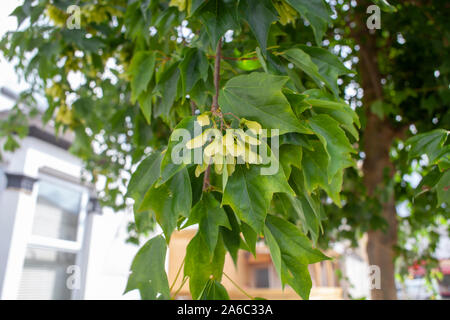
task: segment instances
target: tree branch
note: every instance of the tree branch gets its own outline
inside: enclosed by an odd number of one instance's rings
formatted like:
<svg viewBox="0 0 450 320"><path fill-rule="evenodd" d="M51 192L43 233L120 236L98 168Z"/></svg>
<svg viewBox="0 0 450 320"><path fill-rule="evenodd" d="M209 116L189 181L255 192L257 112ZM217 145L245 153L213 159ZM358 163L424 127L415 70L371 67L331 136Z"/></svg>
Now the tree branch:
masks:
<svg viewBox="0 0 450 320"><path fill-rule="evenodd" d="M222 43L222 39L220 38L217 45L215 61L214 73L214 77L215 95L213 98L212 107L211 105L211 110L214 114L217 111L218 107L219 86L220 78L220 69L221 55Z"/></svg>
<svg viewBox="0 0 450 320"><path fill-rule="evenodd" d="M215 93L211 107L211 111L213 115L217 113L219 108L218 102L220 78L220 68L221 56L222 42L222 38L220 38L217 45L216 51L214 71L214 79ZM204 177L202 191L204 191L208 189L210 185L210 175L211 167L209 163L205 172Z"/></svg>

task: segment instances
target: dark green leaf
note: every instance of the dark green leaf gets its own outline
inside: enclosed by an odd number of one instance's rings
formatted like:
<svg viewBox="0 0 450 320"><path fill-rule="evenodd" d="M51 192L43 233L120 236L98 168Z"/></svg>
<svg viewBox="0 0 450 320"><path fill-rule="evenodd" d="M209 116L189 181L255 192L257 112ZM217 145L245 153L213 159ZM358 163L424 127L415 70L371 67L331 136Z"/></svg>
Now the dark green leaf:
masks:
<svg viewBox="0 0 450 320"><path fill-rule="evenodd" d="M288 184L281 167L275 175L261 175L259 166L253 165L248 169L243 165L237 165L234 173L229 179L223 197L222 204L229 204L239 218L245 222L258 233L262 232L266 215L272 198L273 193L278 192L294 193Z"/></svg>
<svg viewBox="0 0 450 320"><path fill-rule="evenodd" d="M319 45L321 45L321 41L324 34L328 26L328 23L331 22L331 11L325 1L321 0L286 0L286 2L292 6L301 15L310 23L313 30L316 42Z"/></svg>
<svg viewBox="0 0 450 320"><path fill-rule="evenodd" d="M141 51L134 54L132 59L130 65L128 72L132 78L131 82L132 96L132 100L133 102L137 100L141 93L145 91L154 73L155 61L156 56L155 52L147 51Z"/></svg>
<svg viewBox="0 0 450 320"><path fill-rule="evenodd" d="M211 279L209 279L207 284L202 293L200 300L228 300L230 299L228 294L224 286L219 282L215 280Z"/></svg>
<svg viewBox="0 0 450 320"><path fill-rule="evenodd" d="M168 279L165 271L166 245L164 238L161 236L157 236L157 237L150 239L138 252L133 261L131 268L131 273L129 277L125 293L135 289L139 289L142 299L146 300L165 299L165 300L170 299L170 293Z"/></svg>
<svg viewBox="0 0 450 320"><path fill-rule="evenodd" d="M225 211L211 193L203 193L201 200L192 208L188 221L186 223L185 227L199 223L199 231L203 236L212 255L216 247L219 234L219 227L221 226L226 227L231 230L231 227L227 215Z"/></svg>
<svg viewBox="0 0 450 320"><path fill-rule="evenodd" d="M260 123L264 129L278 129L280 135L288 132L311 133L311 130L297 119L292 110L288 101L281 90L288 79L287 77L270 75L265 73L259 73L255 72L248 75L241 75L233 78L227 82L219 97L219 104L224 113L232 113L238 117L256 121Z"/></svg>
<svg viewBox="0 0 450 320"><path fill-rule="evenodd" d="M160 171L160 167L162 156L160 152L154 152L149 156L142 161L137 168L133 174L128 185L127 190L127 196L133 198L135 201L135 209L137 209L141 206L142 199L145 194L155 182L159 179Z"/></svg>
<svg viewBox="0 0 450 320"><path fill-rule="evenodd" d="M245 1L241 1L239 4L239 9L241 10L243 18L247 21L261 48L264 55L267 47L267 40L269 32L270 27L273 22L277 20L277 14L270 0L249 0Z"/></svg>
<svg viewBox="0 0 450 320"><path fill-rule="evenodd" d="M157 221L161 226L168 241L170 240L170 237L177 224L178 217L180 216L188 217L190 211L192 200L192 193L189 175L186 168L184 168L176 173L170 180L163 184L158 186L155 185L148 190L142 201L139 211L144 211L149 210L154 212Z"/></svg>
<svg viewBox="0 0 450 320"><path fill-rule="evenodd" d="M277 257L278 253L274 242L278 245L279 251L281 255L281 278L283 282L288 284L304 299L308 299L312 284L307 265L330 259L318 250L313 248L310 241L296 226L281 218L272 215L268 215L266 221L266 226L275 240L269 249L274 250L273 256Z"/></svg>

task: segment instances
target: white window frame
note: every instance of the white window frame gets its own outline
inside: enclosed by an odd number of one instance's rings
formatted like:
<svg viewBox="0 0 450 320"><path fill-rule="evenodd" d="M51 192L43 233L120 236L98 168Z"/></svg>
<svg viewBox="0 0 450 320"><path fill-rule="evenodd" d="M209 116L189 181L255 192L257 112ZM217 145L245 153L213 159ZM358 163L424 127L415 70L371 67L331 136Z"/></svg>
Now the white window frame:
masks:
<svg viewBox="0 0 450 320"><path fill-rule="evenodd" d="M87 227L87 210L89 199L89 189L86 187L45 173L39 172L38 182L36 184L39 193L39 181L43 180L68 189L76 191L81 193L80 207L78 217L77 235L75 241L65 240L49 237L30 234L29 240L27 245L29 248L46 249L56 250L62 252L71 253L75 254L75 264L83 270L85 265L83 260L83 246L85 234ZM71 299L81 299L83 295L82 289L84 288L84 276L81 277L82 284L80 290L71 290Z"/></svg>

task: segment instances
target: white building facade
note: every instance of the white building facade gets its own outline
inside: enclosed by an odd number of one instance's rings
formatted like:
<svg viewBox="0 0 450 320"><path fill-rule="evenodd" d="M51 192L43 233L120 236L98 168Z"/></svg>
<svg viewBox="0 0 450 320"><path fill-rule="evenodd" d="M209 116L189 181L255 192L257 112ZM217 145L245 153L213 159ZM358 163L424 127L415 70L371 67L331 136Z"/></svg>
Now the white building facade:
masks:
<svg viewBox="0 0 450 320"><path fill-rule="evenodd" d="M53 134L51 128L43 128L37 122L30 125L29 135L21 141L20 149L13 153L4 153L0 165L0 299L135 299L140 297L137 291L123 295L132 260L138 249L136 245L126 243L127 227L132 215L100 208L94 194L92 187L83 183L81 179L82 165L80 160L69 153L70 139L56 138Z"/></svg>

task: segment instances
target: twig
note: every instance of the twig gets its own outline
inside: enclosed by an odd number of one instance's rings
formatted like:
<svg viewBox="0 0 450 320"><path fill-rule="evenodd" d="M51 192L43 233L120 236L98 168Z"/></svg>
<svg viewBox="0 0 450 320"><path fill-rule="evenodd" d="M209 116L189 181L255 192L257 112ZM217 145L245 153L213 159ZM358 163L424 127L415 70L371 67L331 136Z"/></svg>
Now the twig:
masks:
<svg viewBox="0 0 450 320"><path fill-rule="evenodd" d="M214 114L217 111L218 107L219 86L220 78L220 69L221 55L222 43L222 39L220 38L217 45L215 61L214 74L214 78L215 94L213 98L212 107L211 105L211 110Z"/></svg>
<svg viewBox="0 0 450 320"><path fill-rule="evenodd" d="M194 117L196 109L196 105L194 101L192 99L190 102L191 109L191 113Z"/></svg>
<svg viewBox="0 0 450 320"><path fill-rule="evenodd" d="M214 71L214 79L215 93L211 107L211 112L214 114L212 115L217 114L219 108L218 103L219 90L220 80L220 68L221 56L222 42L222 38L220 38L217 45L216 52ZM210 164L208 164L208 166L205 172L204 177L202 191L204 191L208 189L210 185Z"/></svg>
<svg viewBox="0 0 450 320"><path fill-rule="evenodd" d="M203 191L207 190L210 186L210 181L209 183L210 177L210 170L211 166L209 163L205 172L203 183L202 190Z"/></svg>

